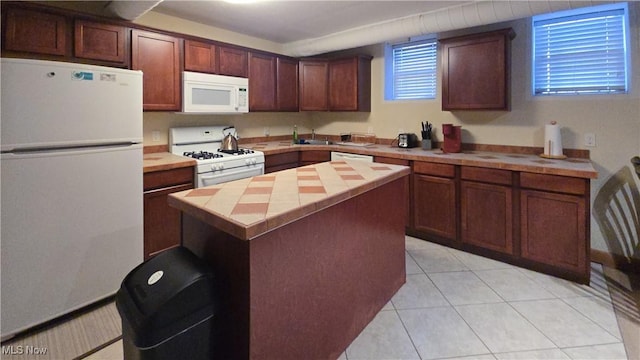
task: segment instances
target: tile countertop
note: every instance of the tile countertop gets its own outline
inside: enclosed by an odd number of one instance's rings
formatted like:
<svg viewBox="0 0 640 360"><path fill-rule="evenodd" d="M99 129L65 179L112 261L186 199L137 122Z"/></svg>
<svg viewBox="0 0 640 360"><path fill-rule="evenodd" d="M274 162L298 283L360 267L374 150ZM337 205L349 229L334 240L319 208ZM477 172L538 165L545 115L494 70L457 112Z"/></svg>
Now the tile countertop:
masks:
<svg viewBox="0 0 640 360"><path fill-rule="evenodd" d="M267 232L375 188L410 174L410 168L405 166L357 161L336 161L316 164L272 173L211 186L169 194L169 204L176 208L240 239L249 240Z"/></svg>
<svg viewBox="0 0 640 360"><path fill-rule="evenodd" d="M589 159L575 158L569 158L561 160L553 159L548 159L535 155L497 152L467 151L460 153L444 153L440 150L423 150L419 148L406 149L379 144L364 147L358 146L330 145L295 145L285 141L266 142L242 144L242 147L263 151L267 155L300 150L324 150L345 152L418 161L423 161L458 165L473 166L556 175L593 179L597 177L597 172Z"/></svg>
<svg viewBox="0 0 640 360"><path fill-rule="evenodd" d="M192 166L196 166L196 160L166 152L158 152L156 153L148 153L143 155L143 173L168 170Z"/></svg>

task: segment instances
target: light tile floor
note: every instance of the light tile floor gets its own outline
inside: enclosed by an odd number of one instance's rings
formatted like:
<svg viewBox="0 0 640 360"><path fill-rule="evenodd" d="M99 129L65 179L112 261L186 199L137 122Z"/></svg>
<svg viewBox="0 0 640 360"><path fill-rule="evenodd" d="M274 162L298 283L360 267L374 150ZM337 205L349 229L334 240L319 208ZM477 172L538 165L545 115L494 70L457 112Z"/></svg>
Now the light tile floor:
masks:
<svg viewBox="0 0 640 360"><path fill-rule="evenodd" d="M413 238L406 237L407 282L354 341L341 356L340 360L411 359L493 359L628 359L602 270L595 267L592 272L592 282L590 286L581 285ZM87 358L92 360L109 359L122 359L122 345L120 340Z"/></svg>

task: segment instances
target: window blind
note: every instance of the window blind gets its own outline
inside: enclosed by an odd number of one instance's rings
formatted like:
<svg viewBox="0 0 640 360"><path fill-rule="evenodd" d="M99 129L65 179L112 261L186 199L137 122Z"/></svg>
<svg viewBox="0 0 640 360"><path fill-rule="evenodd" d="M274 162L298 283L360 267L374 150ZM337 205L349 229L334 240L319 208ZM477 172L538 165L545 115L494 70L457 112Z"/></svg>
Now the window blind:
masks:
<svg viewBox="0 0 640 360"><path fill-rule="evenodd" d="M542 16L533 18L533 68L534 90L535 95L570 94L626 93L627 89L627 58L626 4L616 4L617 9L610 6L591 8L586 14L583 9L572 10L573 14L564 12L562 16Z"/></svg>
<svg viewBox="0 0 640 360"><path fill-rule="evenodd" d="M435 39L415 42L396 45L392 46L393 66L392 74L393 78L393 99L399 100L416 99L433 99L436 95L437 50L437 43Z"/></svg>

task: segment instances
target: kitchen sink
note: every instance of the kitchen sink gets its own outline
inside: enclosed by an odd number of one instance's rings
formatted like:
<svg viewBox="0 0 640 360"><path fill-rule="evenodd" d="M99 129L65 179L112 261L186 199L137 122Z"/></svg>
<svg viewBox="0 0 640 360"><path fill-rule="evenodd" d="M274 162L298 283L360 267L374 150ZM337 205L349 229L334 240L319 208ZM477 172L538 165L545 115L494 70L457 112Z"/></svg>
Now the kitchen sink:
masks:
<svg viewBox="0 0 640 360"><path fill-rule="evenodd" d="M305 140L301 140L300 144L315 145L329 145L333 144L333 142L328 140L307 139L306 139Z"/></svg>

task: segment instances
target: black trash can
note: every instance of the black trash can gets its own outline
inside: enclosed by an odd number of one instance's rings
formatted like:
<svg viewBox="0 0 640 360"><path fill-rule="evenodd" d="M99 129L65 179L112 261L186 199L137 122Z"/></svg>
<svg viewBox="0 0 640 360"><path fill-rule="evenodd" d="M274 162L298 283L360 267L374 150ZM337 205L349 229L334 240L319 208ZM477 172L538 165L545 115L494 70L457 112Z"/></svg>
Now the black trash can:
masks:
<svg viewBox="0 0 640 360"><path fill-rule="evenodd" d="M214 359L216 328L217 295L215 291L213 274L205 263L186 248L178 247L163 252L136 267L125 277L116 296L116 304L122 320L124 360L190 359Z"/></svg>

